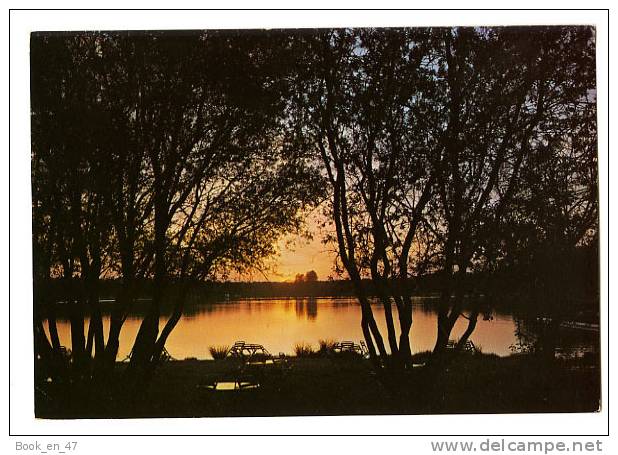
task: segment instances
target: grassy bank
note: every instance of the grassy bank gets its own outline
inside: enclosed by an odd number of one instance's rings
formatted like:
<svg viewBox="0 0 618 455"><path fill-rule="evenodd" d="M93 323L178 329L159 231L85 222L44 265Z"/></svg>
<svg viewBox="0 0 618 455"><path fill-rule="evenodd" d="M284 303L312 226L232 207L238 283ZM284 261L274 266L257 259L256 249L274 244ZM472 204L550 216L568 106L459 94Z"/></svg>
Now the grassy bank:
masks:
<svg viewBox="0 0 618 455"><path fill-rule="evenodd" d="M232 375L238 366L231 360L213 361L184 360L167 362L159 368L152 382L141 398L126 394L121 386L103 397L89 391L80 393L73 385L47 384L40 386L37 395L37 417L50 418L254 416L365 414L503 413L540 412L589 412L598 410L600 393L600 379L598 367L554 362L546 363L541 359L523 355L516 355L504 358L491 355L460 356L442 370L423 367L397 374L374 374L368 361L358 358L325 357L291 358L287 370L269 366L253 371L260 384L259 389L236 391L211 391L202 386L213 379ZM125 365L120 365L118 371L120 376Z"/></svg>

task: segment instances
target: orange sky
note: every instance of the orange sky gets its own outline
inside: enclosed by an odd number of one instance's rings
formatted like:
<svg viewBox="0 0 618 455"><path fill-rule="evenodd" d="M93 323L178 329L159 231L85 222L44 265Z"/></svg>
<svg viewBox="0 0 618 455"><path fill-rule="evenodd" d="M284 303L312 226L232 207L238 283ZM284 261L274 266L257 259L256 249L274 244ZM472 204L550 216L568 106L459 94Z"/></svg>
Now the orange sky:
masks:
<svg viewBox="0 0 618 455"><path fill-rule="evenodd" d="M333 269L335 253L331 251L333 246L322 244L320 236L318 235L311 240L307 240L297 236L289 236L279 242L279 247L281 251L281 255L274 260L276 264L273 273L267 275L270 281L292 281L297 273L305 273L313 269L317 274L319 280L326 280L329 275L335 276Z"/></svg>
<svg viewBox="0 0 618 455"><path fill-rule="evenodd" d="M318 276L318 280L326 280L331 275L337 278L333 268L336 256L335 245L330 244L326 245L322 243L325 233L319 225L322 220L321 210L317 207L307 218L307 230L312 233L313 238L309 240L299 235L288 235L279 242L280 255L273 259L274 265L273 272L267 274L269 281L293 281L296 274L314 270Z"/></svg>
<svg viewBox="0 0 618 455"><path fill-rule="evenodd" d="M323 235L318 224L318 220L321 216L317 209L307 217L307 229L313 234L313 239L309 240L298 235L289 235L280 240L278 246L281 254L271 259L272 270L264 274L257 272L241 278L242 281L274 281L278 282L293 281L296 274L314 270L318 276L318 280L327 280L329 275L337 278L333 268L336 255L334 251L335 245L324 245L322 241Z"/></svg>

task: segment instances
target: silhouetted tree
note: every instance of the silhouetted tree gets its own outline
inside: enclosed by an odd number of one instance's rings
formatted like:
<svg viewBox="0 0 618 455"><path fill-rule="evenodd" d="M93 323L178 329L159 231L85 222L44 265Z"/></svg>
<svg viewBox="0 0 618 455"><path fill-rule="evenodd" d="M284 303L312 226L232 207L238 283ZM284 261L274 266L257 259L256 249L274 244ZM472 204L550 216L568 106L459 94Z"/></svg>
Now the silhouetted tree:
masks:
<svg viewBox="0 0 618 455"><path fill-rule="evenodd" d="M32 40L32 59L33 193L34 248L35 262L45 264L35 275L35 285L51 276L62 276L65 282L63 298L70 311L72 353L74 370L77 375L85 375L90 352L94 347L96 360L100 359L103 352L103 332L98 298L97 283L105 265L105 257L110 235L110 222L105 205L105 161L101 156L99 144L104 137L106 114L102 109L97 94L100 89L95 75L96 40L91 33L77 37L51 36ZM53 345L59 349L53 313L54 302L47 302ZM90 310L90 323L87 340L84 335L84 311L86 304ZM72 282L77 275L81 284L76 288Z"/></svg>
<svg viewBox="0 0 618 455"><path fill-rule="evenodd" d="M317 273L313 270L309 271L305 274L305 281L308 282L314 282L318 281L318 277Z"/></svg>
<svg viewBox="0 0 618 455"><path fill-rule="evenodd" d="M278 237L301 227L303 208L313 203L320 189L313 168L280 137L285 110L284 93L272 80L273 54L269 35L260 40L232 32L183 33L176 35L154 33L82 33L33 36L33 211L36 286L58 273L65 277L67 291L76 277L83 285L77 298L70 294L73 359L82 375L89 376L85 368L93 345L96 360L103 358L106 371L115 363L121 326L136 295L135 282L141 278L154 279L153 301L136 337L129 372L136 385L152 373L169 335L180 318L190 280L223 277L231 270L243 271L261 264L262 259L274 253ZM113 312L107 346L103 346L97 286L101 276L106 273L122 277L122 289ZM172 316L159 333L160 310L171 281L178 285ZM91 322L87 341L84 336L84 304L90 302ZM52 317L49 322L53 346L59 345Z"/></svg>
<svg viewBox="0 0 618 455"><path fill-rule="evenodd" d="M582 101L595 86L589 69L594 67L592 29L584 28L550 28L524 29L452 29L441 31L438 37L437 83L442 86L444 113L440 135L441 140L436 168L439 198L435 202L444 220L433 227L441 239L444 283L438 318L438 333L434 353L439 354L445 347L453 327L462 312L466 277L482 256L490 263L496 261L496 252L486 248L485 238L500 236L502 219L509 211L515 190L521 188L523 172L535 172L534 159L548 152L547 143L562 140L573 132L582 111ZM468 324L475 325L478 311L474 311ZM564 128L553 128L560 124Z"/></svg>
<svg viewBox="0 0 618 455"><path fill-rule="evenodd" d="M410 358L409 333L412 322L412 302L406 286L397 286L398 282L406 282L413 273L413 264L420 253L410 258L432 190L431 168L422 121L430 123L432 118L429 102L419 95L421 89L431 93L426 50L423 41L426 30L368 30L322 30L309 37L304 35L298 38L303 55L297 77L298 134L309 141L308 146L321 158L331 189L331 198L327 213L335 225L335 234L332 239L337 245L340 260L354 284L362 310L362 329L369 350L374 360L378 351L384 358L387 352L362 281L364 276L370 276L384 308L389 346L395 358L408 362ZM397 341L392 309L393 302L397 307L401 334Z"/></svg>
<svg viewBox="0 0 618 455"><path fill-rule="evenodd" d="M295 283L301 283L305 282L305 275L303 274L296 274L294 280Z"/></svg>

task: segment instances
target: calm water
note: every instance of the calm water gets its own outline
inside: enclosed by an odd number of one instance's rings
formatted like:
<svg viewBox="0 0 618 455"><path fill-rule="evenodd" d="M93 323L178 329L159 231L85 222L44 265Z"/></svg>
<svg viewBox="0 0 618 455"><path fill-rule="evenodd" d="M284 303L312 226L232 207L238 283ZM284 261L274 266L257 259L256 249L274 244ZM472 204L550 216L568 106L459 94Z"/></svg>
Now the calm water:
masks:
<svg viewBox="0 0 618 455"><path fill-rule="evenodd" d="M192 357L203 359L211 358L207 347L214 345L231 345L237 340L262 344L272 353L293 353L295 343L303 342L311 344L317 348L319 339L360 341L363 337L360 327L361 309L354 298L296 298L282 299L269 299L235 300L218 303L193 304L187 307L184 315L170 336L166 345L169 352L174 358L181 359ZM493 320L485 321L480 316L476 329L470 339L486 353L495 353L502 356L511 354L509 347L516 343L515 323L511 315L493 313ZM430 306L432 298L416 298L413 314L414 321L410 335L412 351L416 352L433 349L436 332L436 313ZM143 315L135 314L127 318L121 333L118 358L122 360L130 351ZM57 324L61 343L70 347L70 325L66 319L59 319ZM382 305L374 305L374 314L385 339L386 331ZM466 328L467 320L460 318L451 337L457 339ZM109 329L109 314L105 314L103 322L106 335ZM167 318L161 317L161 329Z"/></svg>

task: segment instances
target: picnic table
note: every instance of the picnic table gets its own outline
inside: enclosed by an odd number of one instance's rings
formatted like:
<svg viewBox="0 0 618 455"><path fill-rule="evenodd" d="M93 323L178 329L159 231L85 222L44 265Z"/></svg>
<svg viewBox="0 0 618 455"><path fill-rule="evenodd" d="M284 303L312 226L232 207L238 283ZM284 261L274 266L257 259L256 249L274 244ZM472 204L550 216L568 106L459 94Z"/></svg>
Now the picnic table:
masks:
<svg viewBox="0 0 618 455"><path fill-rule="evenodd" d="M249 362L256 358L261 359L272 358L272 355L268 351L263 345L257 344L247 343L243 341L236 341L233 345L228 352L227 356L230 357L239 358L245 362Z"/></svg>
<svg viewBox="0 0 618 455"><path fill-rule="evenodd" d="M275 365L283 367L287 367L287 359L283 353L280 353L278 357L273 356L264 346L259 344L247 343L244 341L236 341L228 352L227 357L238 359L242 362L242 367L261 367L271 365Z"/></svg>
<svg viewBox="0 0 618 455"><path fill-rule="evenodd" d="M360 341L360 344L357 344L352 341L343 341L337 342L333 345L333 352L338 353L355 353L361 355L367 354L367 349L363 341Z"/></svg>
<svg viewBox="0 0 618 455"><path fill-rule="evenodd" d="M235 359L241 361L235 370L226 374L217 374L207 379L197 387L213 391L232 391L251 390L261 388L262 382L269 377L279 377L266 374L268 365L279 366L273 372L284 373L288 367L287 360L283 354L278 357L274 357L263 345L250 343L243 341L236 341L228 351L226 358Z"/></svg>

